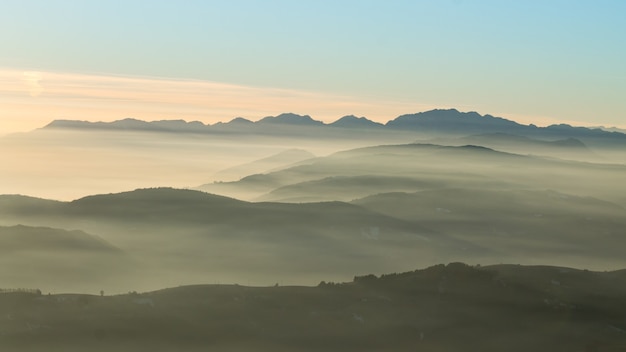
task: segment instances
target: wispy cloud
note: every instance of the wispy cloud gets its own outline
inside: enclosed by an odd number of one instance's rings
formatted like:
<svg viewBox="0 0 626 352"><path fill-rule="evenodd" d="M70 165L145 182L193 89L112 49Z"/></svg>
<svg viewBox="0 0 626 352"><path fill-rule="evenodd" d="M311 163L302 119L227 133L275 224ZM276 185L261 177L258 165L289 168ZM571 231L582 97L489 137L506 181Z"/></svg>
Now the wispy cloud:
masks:
<svg viewBox="0 0 626 352"><path fill-rule="evenodd" d="M39 72L23 72L23 79L27 86L29 91L30 96L35 97L39 96L42 93L43 89L42 85L40 84L41 76Z"/></svg>
<svg viewBox="0 0 626 352"><path fill-rule="evenodd" d="M0 113L0 131L4 133L29 130L40 127L55 119L74 119L96 121L109 121L130 117L148 120L175 119L198 120L207 123L226 121L238 116L255 119L284 112L307 114L324 121L333 121L344 115L353 114L384 122L401 114L426 110L434 107L418 103L369 98L344 96L295 90L246 86L206 81L77 74L70 73L22 71L5 69L0 71L0 93L2 97Z"/></svg>

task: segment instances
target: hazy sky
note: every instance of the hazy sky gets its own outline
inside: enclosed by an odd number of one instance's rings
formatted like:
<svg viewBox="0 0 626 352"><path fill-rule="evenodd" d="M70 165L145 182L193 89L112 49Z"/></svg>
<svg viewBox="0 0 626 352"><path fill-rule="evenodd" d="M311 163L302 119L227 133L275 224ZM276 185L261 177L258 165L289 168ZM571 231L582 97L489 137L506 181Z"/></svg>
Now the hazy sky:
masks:
<svg viewBox="0 0 626 352"><path fill-rule="evenodd" d="M0 0L0 134L39 127L54 119L114 120L132 116L149 120L182 118L210 122L242 116L254 119L290 111L329 121L350 113L385 122L399 115L439 107L487 113L541 125L558 122L626 127L626 0L564 1L443 1L289 0L170 1L148 0Z"/></svg>

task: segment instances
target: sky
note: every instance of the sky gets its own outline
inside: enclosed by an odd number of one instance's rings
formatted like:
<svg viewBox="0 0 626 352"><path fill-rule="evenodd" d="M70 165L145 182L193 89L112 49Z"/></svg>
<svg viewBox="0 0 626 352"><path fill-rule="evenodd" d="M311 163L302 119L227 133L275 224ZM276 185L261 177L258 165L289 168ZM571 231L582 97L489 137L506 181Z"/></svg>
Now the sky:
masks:
<svg viewBox="0 0 626 352"><path fill-rule="evenodd" d="M626 127L626 20L626 0L534 1L443 0L439 1L363 0L235 0L223 1L201 0L0 0L0 134L31 130L57 119L110 121L131 117L147 120L181 119L215 123L239 116L254 119L289 111L329 122L350 114L385 122L402 114L446 107L494 115L539 125L562 123Z"/></svg>

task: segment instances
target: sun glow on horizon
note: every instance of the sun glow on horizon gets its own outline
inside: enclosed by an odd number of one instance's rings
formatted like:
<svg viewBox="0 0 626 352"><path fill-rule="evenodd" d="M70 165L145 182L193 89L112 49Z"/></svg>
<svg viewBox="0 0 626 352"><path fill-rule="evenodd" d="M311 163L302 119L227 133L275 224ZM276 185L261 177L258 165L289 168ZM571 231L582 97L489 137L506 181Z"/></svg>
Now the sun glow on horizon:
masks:
<svg viewBox="0 0 626 352"><path fill-rule="evenodd" d="M130 117L149 121L180 119L210 124L228 121L236 117L256 119L285 112L291 112L310 115L316 119L331 123L343 116L352 114L383 122L402 114L436 108L429 105L409 102L378 100L295 90L247 86L207 81L86 74L8 70L0 70L0 92L3 96L0 124L0 131L7 133L30 130L41 127L56 119L70 119L96 121L112 121Z"/></svg>
<svg viewBox="0 0 626 352"><path fill-rule="evenodd" d="M0 135L31 130L42 127L57 119L100 121L108 122L128 118L135 118L148 121L180 119L190 121L200 121L206 124L228 121L238 116L253 120L286 112L310 115L317 120L332 122L346 115L364 116L371 120L384 123L400 115L424 111L437 108L456 108L466 111L476 111L476 106L445 106L423 103L337 95L299 90L249 86L198 80L139 77L0 69L0 93L3 97L0 115ZM532 116L511 112L489 111L486 106L480 113L500 116L526 124L547 125L557 123L581 125L580 121L557 120L546 116Z"/></svg>

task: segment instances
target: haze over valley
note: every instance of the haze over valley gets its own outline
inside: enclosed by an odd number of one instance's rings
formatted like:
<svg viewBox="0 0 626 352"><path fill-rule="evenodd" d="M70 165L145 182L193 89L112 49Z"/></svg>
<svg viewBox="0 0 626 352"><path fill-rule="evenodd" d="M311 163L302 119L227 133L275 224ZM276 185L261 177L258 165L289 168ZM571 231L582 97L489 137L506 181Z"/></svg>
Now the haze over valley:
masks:
<svg viewBox="0 0 626 352"><path fill-rule="evenodd" d="M626 63L624 1L552 0L540 2L424 0L260 1L30 0L2 2L0 11L0 352L167 351L428 351L536 351L625 352L626 348Z"/></svg>
<svg viewBox="0 0 626 352"><path fill-rule="evenodd" d="M400 116L384 125L349 116L328 125L305 115L284 114L254 122L238 118L228 123L209 125L179 121L143 122L135 119L103 124L80 121L55 121L35 131L2 137L4 164L1 225L7 242L3 259L12 266L4 266L10 286L32 287L58 292L70 288L84 292L97 292L106 284L108 292L142 291L198 282L222 282L261 285L276 283L310 285L322 280L345 281L358 274L399 272L441 263L498 264L552 265L595 270L622 269L626 198L623 187L625 134L565 126L534 127L499 118L447 109ZM26 233L37 233L54 243L70 245L64 257L90 257L89 274L68 274L61 257L37 259L43 245ZM10 276L14 263L43 270L32 269L28 275ZM94 240L115 250L104 256L98 248L84 244ZM38 163L23 163L29 156L37 156ZM50 244L50 256L60 246Z"/></svg>
<svg viewBox="0 0 626 352"><path fill-rule="evenodd" d="M458 313L466 308L500 321L499 337L507 341L520 339L507 315L526 316L520 311L508 311L515 306L527 306L539 313L523 318L535 327L528 335L545 335L545 324L561 324L561 328L549 330L549 339L519 346L549 350L565 335L580 334L571 346L594 346L607 351L622 349L626 325L613 312L623 310L623 250L626 245L625 133L564 125L538 127L488 115L445 109L400 116L384 125L350 115L328 125L305 115L287 113L253 122L241 118L213 125L175 121L147 122L129 119L113 122L55 121L34 131L2 137L2 188L0 201L0 275L4 289L0 293L0 307L9 319L0 325L7 337L0 339L0 346L22 350L46 345L64 352L89 348L136 350L142 346L157 350L179 347L199 351L211 345L227 349L287 349L375 350L420 345L427 349L450 348L469 342L487 351L504 345L483 337L494 329L485 323L475 327L473 337L465 337L468 320ZM328 338L323 322L331 320L338 337ZM307 331L286 329L287 319L295 319ZM160 325L156 330L136 326L137 319ZM365 328L379 338L363 346ZM63 312L64 308L81 306L85 313ZM200 306L210 310L205 314L190 314ZM170 317L183 315L186 327ZM270 318L277 309L282 312L282 318ZM189 296L186 306L174 303ZM203 326L212 326L213 333L205 333ZM457 337L446 343L446 333ZM123 308L126 314L108 314ZM614 307L601 304L606 298Z"/></svg>

